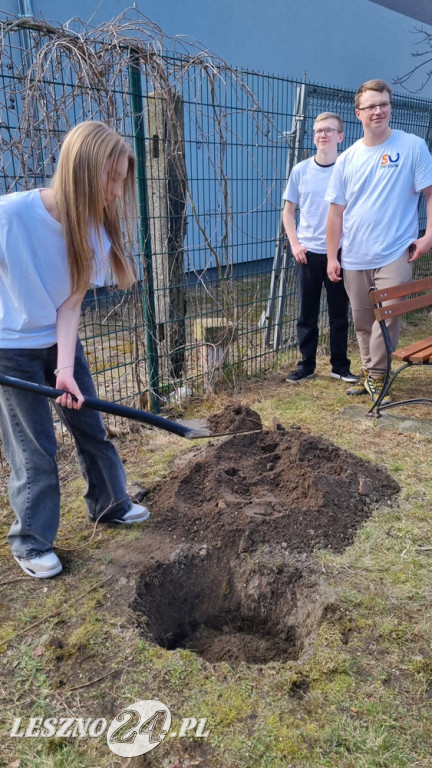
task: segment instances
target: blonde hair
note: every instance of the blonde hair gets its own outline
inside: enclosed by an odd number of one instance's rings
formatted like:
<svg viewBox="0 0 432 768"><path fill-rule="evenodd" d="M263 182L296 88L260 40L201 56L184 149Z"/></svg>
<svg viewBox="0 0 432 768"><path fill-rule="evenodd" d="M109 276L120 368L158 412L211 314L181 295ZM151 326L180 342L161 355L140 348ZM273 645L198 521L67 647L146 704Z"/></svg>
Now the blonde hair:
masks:
<svg viewBox="0 0 432 768"><path fill-rule="evenodd" d="M338 114L330 112L322 112L315 118L314 125L318 122L327 119L334 119L338 124L340 133L344 131L344 127L342 119Z"/></svg>
<svg viewBox="0 0 432 768"><path fill-rule="evenodd" d="M358 89L355 96L355 108L358 109L359 107L360 99L364 92L369 90L374 91L381 93L387 91L389 96L389 100L391 101L392 94L392 90L390 86L384 81L379 79L372 79L362 84Z"/></svg>
<svg viewBox="0 0 432 768"><path fill-rule="evenodd" d="M101 227L104 226L111 244L110 255L111 267L120 288L127 288L135 279L134 272L125 251L120 219L124 219L128 238L131 243L132 219L136 211L135 176L135 160L131 149L122 137L107 125L96 121L86 121L75 126L66 136L62 145L56 171L51 182L65 237L72 293L86 291L91 281L94 259L91 237L92 233L101 238ZM105 204L102 183L102 178L106 163L110 161L110 174L114 173L118 163L127 158L128 168L121 199Z"/></svg>

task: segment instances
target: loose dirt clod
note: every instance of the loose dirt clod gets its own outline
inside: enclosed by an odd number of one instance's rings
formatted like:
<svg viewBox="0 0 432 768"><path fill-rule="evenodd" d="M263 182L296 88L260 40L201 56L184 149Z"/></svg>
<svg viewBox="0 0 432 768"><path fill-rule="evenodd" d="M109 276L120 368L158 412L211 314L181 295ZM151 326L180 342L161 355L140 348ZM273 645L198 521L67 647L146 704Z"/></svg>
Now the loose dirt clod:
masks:
<svg viewBox="0 0 432 768"><path fill-rule="evenodd" d="M306 646L333 599L318 570L313 555L314 550L328 548L340 552L353 541L360 526L372 513L374 506L399 491L399 486L384 470L339 448L327 440L307 434L298 428L238 435L212 443L188 464L176 469L153 493L153 530L163 531L176 544L169 559L146 567L141 573L132 607L140 614L144 614L145 633L166 648L192 648L210 661L263 663L276 659L296 658Z"/></svg>
<svg viewBox="0 0 432 768"><path fill-rule="evenodd" d="M220 412L209 417L208 422L211 434L236 433L257 430L262 430L262 424L260 415L249 407L241 404L234 404L228 406Z"/></svg>

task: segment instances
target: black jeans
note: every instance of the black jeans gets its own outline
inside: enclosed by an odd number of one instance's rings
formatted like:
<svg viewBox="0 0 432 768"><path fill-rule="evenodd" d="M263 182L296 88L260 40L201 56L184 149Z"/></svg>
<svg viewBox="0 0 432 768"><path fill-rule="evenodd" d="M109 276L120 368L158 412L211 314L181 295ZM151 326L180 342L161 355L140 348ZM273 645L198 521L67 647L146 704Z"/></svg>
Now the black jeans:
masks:
<svg viewBox="0 0 432 768"><path fill-rule="evenodd" d="M306 251L307 264L296 263L299 304L299 313L297 323L297 335L299 348L302 358L298 365L310 374L315 370L319 333L318 326L322 285L324 284L327 295L330 335L330 360L333 372L340 373L350 368L350 361L347 356L348 328L348 299L343 282L331 282L327 275L327 255ZM338 257L340 261L340 251Z"/></svg>

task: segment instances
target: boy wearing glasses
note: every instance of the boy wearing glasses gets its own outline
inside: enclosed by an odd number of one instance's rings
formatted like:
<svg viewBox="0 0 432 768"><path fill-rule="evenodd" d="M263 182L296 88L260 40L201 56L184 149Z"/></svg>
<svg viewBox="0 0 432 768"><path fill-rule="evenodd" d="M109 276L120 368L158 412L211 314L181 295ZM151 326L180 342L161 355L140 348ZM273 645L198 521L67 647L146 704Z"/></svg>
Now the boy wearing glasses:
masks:
<svg viewBox="0 0 432 768"><path fill-rule="evenodd" d="M326 223L329 205L324 198L336 159L339 145L344 137L342 120L337 114L326 112L316 116L313 138L317 151L315 155L297 164L291 172L283 197L285 201L283 212L283 221L296 265L299 302L299 313L297 323L298 345L302 358L286 380L293 384L314 376L319 335L318 326L322 285L326 288L330 331L330 359L333 377L348 382L356 382L358 378L350 372L350 361L347 356L348 324L348 299L343 283L330 281L327 275ZM296 228L295 213L298 206L300 210L299 224ZM341 257L336 248L337 258Z"/></svg>
<svg viewBox="0 0 432 768"><path fill-rule="evenodd" d="M341 268L337 255L342 234L342 262L345 286L350 300L362 364L361 376L357 384L347 389L347 394L354 395L370 394L375 403L383 386L386 365L386 352L379 325L376 321L369 297L369 288L374 285L379 289L411 281L413 263L432 247L432 158L424 140L415 135L390 129L391 107L391 88L382 80L366 81L358 90L355 99L355 112L363 127L363 137L338 156L325 198L330 204L327 229L328 275L335 284L341 280ZM426 199L427 224L425 234L418 238L418 202L421 191ZM400 331L400 317L387 321L391 339L396 349Z"/></svg>

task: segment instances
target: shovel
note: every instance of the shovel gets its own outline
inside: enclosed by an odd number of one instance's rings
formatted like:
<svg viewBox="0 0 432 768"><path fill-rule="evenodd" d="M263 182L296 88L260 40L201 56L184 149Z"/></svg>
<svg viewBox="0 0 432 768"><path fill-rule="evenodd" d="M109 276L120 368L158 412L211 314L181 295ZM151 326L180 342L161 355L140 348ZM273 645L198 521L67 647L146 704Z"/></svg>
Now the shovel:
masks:
<svg viewBox="0 0 432 768"><path fill-rule="evenodd" d="M196 429L188 427L180 423L149 413L145 411L91 397L86 397L82 407L86 407L91 409L137 421L162 429L187 439L207 437L210 436L210 430L206 429ZM25 381L20 379L5 375L0 375L0 385L8 386L14 388L23 390L54 399L59 397L65 393L64 391L47 386Z"/></svg>

